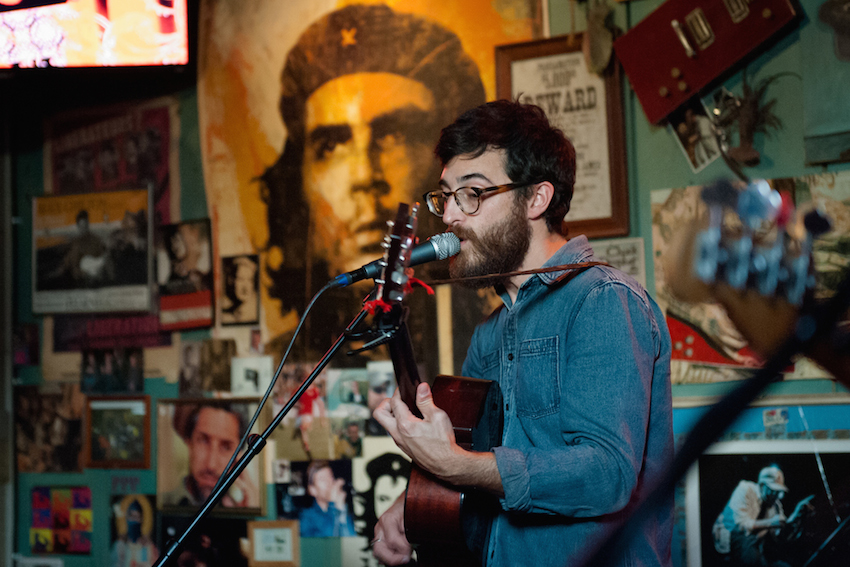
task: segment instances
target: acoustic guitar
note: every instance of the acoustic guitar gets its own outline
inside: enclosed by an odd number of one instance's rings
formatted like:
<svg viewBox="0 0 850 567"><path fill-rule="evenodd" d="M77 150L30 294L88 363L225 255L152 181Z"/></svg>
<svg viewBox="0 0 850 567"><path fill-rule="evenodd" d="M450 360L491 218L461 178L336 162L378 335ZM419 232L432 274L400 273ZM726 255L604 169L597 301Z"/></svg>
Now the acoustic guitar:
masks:
<svg viewBox="0 0 850 567"><path fill-rule="evenodd" d="M460 565L478 565L480 561L473 549L482 547L487 523L486 518L498 504L495 498L472 490L464 491L441 481L413 463L406 493L404 522L407 538L415 547L419 565L447 566ZM383 343L387 344L392 360L401 397L413 414L422 417L415 403L416 388L422 380L415 362L406 321L408 312L402 302L411 285L408 271L409 255L415 243L418 203L412 207L402 203L386 237L383 274L378 280L377 299L371 302L370 310L375 312L372 331L373 337L367 348ZM501 395L497 384L490 381L465 377L439 375L430 382L435 404L450 416L457 444L468 450L485 451L500 443L502 430Z"/></svg>
<svg viewBox="0 0 850 567"><path fill-rule="evenodd" d="M830 221L817 209L803 215L804 236L796 237L792 228L796 213L788 194L781 195L762 180L750 183L742 192L724 180L705 187L701 196L708 209L708 215L687 224L663 259L667 282L672 293L681 300L693 303L715 301L724 307L729 317L752 349L765 358L773 354L797 326L804 305L812 305L815 280L812 253L812 240L830 230ZM845 315L843 325L804 354L817 362L846 385L850 386L849 318Z"/></svg>

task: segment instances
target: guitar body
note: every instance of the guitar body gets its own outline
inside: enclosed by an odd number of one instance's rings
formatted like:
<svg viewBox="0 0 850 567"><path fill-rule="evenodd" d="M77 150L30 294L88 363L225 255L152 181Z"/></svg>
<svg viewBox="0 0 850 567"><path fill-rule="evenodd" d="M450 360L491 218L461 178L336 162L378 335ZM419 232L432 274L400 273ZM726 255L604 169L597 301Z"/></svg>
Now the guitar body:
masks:
<svg viewBox="0 0 850 567"><path fill-rule="evenodd" d="M417 554L420 566L435 565L476 565L480 562L470 548L483 546L484 532L477 531L475 517L487 514L488 507L497 505L494 497L481 494L464 492L443 482L413 464L405 500L405 529L408 540L418 545ZM501 403L498 385L490 381L472 378L441 375L436 377L431 386L435 404L449 414L458 445L468 450L487 451L500 441L501 429Z"/></svg>

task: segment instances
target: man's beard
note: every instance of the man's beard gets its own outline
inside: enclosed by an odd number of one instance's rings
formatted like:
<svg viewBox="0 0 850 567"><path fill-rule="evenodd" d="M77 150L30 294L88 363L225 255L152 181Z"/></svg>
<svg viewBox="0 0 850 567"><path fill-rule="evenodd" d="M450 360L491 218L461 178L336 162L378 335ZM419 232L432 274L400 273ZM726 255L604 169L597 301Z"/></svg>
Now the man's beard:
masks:
<svg viewBox="0 0 850 567"><path fill-rule="evenodd" d="M462 285L474 289L483 289L503 282L506 278L502 275L520 268L529 248L531 237L531 228L527 221L524 207L515 206L508 217L478 234L472 230L457 226L451 230L460 238L467 241L473 245L450 260L450 274L453 279L492 275L493 276L461 281Z"/></svg>

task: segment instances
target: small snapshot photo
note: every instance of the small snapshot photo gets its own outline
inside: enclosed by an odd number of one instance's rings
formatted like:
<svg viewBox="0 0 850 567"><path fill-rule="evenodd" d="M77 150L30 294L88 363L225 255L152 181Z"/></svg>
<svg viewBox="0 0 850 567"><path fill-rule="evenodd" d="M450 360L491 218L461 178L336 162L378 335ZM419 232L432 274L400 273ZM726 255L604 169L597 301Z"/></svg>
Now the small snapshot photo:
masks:
<svg viewBox="0 0 850 567"><path fill-rule="evenodd" d="M255 324L259 321L259 255L241 255L222 258L223 295L220 300L222 325L232 325Z"/></svg>
<svg viewBox="0 0 850 567"><path fill-rule="evenodd" d="M144 371L143 348L115 348L113 349L87 349L82 352L81 391L87 394L127 394L142 393L144 389Z"/></svg>
<svg viewBox="0 0 850 567"><path fill-rule="evenodd" d="M271 384L273 369L273 358L269 356L255 356L253 357L236 357L231 360L231 394L238 396L263 396Z"/></svg>
<svg viewBox="0 0 850 567"><path fill-rule="evenodd" d="M219 478L224 472L231 457L237 449L257 406L257 398L240 398L196 400L182 398L161 400L157 403L157 460L157 504L166 512L189 513L195 511L212 492ZM230 512L248 515L262 515L264 499L261 459L254 459L223 496L216 510L221 513ZM240 450L240 458L245 450Z"/></svg>
<svg viewBox="0 0 850 567"><path fill-rule="evenodd" d="M112 495L111 502L111 516L112 514L110 553L112 560L112 565L120 566L151 567L160 555L155 540L154 526L155 520L155 496L143 494Z"/></svg>
<svg viewBox="0 0 850 567"><path fill-rule="evenodd" d="M211 326L213 321L213 298L212 251L209 218L159 226L156 235L156 277L159 293L160 323L162 330L177 330Z"/></svg>
<svg viewBox="0 0 850 567"><path fill-rule="evenodd" d="M276 520L272 521L250 521L248 525L251 554L249 561L250 567L296 567L300 565L299 539L299 529L297 521L287 520Z"/></svg>
<svg viewBox="0 0 850 567"><path fill-rule="evenodd" d="M720 156L720 152L712 123L703 104L698 97L694 97L668 116L669 127L676 138L693 172L699 172Z"/></svg>
<svg viewBox="0 0 850 567"><path fill-rule="evenodd" d="M232 339L207 339L202 342L200 363L201 391L205 393L218 392L230 392L231 384L231 360L236 357L237 351L236 341Z"/></svg>
<svg viewBox="0 0 850 567"><path fill-rule="evenodd" d="M692 567L724 567L730 565L753 565L828 566L845 564L850 545L850 457L850 440L810 440L738 441L717 443L701 456L686 478L686 517L688 565Z"/></svg>
<svg viewBox="0 0 850 567"><path fill-rule="evenodd" d="M128 398L102 397L87 397L85 458L87 467L94 468L147 469L150 465L150 399L146 396Z"/></svg>
<svg viewBox="0 0 850 567"><path fill-rule="evenodd" d="M277 512L280 518L299 520L301 537L353 537L357 535L354 526L352 476L352 465L350 460L313 460L291 462L291 483L276 485Z"/></svg>
<svg viewBox="0 0 850 567"><path fill-rule="evenodd" d="M204 385L201 370L201 361L203 341L182 341L180 347L180 369L178 377L179 395L182 397L202 397L204 392Z"/></svg>

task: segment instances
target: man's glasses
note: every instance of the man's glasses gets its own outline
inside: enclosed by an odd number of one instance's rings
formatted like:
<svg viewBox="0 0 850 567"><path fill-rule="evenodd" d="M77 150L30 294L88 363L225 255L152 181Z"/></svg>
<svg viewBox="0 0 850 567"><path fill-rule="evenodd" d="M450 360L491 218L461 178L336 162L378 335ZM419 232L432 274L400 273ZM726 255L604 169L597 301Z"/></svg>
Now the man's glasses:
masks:
<svg viewBox="0 0 850 567"><path fill-rule="evenodd" d="M486 188L461 187L454 191L449 191L444 189L428 192L423 195L423 199L426 203L431 213L439 217L444 215L448 199L453 196L458 207L465 215L474 215L479 209L482 195L486 193L491 195L505 192L522 187L527 187L535 183L510 183Z"/></svg>

